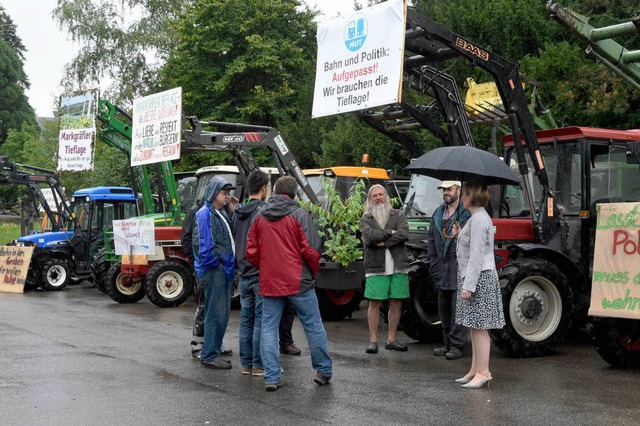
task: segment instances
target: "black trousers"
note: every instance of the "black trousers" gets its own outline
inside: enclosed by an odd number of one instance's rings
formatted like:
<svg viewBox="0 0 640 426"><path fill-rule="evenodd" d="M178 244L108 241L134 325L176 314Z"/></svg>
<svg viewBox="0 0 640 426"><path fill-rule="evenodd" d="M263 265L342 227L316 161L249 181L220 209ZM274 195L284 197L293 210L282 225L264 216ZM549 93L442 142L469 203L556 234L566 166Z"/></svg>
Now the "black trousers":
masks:
<svg viewBox="0 0 640 426"><path fill-rule="evenodd" d="M455 321L457 290L438 290L438 305L439 315L443 329L443 342L446 348L450 348L454 347L463 350L468 338L468 330L466 327L456 324Z"/></svg>

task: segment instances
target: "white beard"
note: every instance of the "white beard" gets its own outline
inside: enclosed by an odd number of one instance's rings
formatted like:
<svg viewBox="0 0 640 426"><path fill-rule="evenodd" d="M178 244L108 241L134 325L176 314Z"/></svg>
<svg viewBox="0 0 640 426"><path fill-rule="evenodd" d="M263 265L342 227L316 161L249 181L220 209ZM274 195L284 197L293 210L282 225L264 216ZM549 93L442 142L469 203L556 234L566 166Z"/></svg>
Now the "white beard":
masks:
<svg viewBox="0 0 640 426"><path fill-rule="evenodd" d="M373 205L370 207L370 211L373 217L379 226L383 229L387 223L389 218L391 207L385 203L380 205Z"/></svg>

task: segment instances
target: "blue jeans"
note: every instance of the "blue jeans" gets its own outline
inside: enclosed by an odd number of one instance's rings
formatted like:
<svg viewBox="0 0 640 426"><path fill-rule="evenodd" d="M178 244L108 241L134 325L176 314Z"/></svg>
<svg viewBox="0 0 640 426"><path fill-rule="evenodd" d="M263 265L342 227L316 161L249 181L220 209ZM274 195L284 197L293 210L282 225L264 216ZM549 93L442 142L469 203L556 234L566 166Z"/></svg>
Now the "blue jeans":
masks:
<svg viewBox="0 0 640 426"><path fill-rule="evenodd" d="M201 361L206 363L211 361L219 356L223 338L228 324L230 313L231 286L232 281L227 279L221 266L215 269L207 271L202 278L204 286L205 299L204 314L204 344L200 355Z"/></svg>
<svg viewBox="0 0 640 426"><path fill-rule="evenodd" d="M239 332L239 344L241 367L263 369L262 359L260 353L261 326L262 316L262 307L263 303L262 298L259 294L259 274L246 277L240 277L239 282L240 300L241 306Z"/></svg>
<svg viewBox="0 0 640 426"><path fill-rule="evenodd" d="M265 369L264 374L264 380L266 384L279 383L281 376L279 361L278 338L278 328L285 303L288 299L293 306L304 329L309 347L313 368L325 377L331 377L333 362L328 353L327 336L321 319L315 290L312 289L303 293L280 297L269 297L263 296L263 309L261 343L261 355Z"/></svg>

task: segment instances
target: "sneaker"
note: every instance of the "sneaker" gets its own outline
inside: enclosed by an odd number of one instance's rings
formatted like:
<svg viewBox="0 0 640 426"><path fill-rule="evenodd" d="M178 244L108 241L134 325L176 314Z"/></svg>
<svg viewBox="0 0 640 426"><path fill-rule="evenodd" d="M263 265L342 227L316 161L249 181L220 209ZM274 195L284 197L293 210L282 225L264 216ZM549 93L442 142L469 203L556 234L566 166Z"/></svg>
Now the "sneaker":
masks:
<svg viewBox="0 0 640 426"><path fill-rule="evenodd" d="M208 362L202 362L202 365L208 368L215 369L231 369L232 365L219 357L215 357L212 361Z"/></svg>
<svg viewBox="0 0 640 426"><path fill-rule="evenodd" d="M450 349L446 347L438 347L433 350L433 355L438 356L444 356L448 353Z"/></svg>
<svg viewBox="0 0 640 426"><path fill-rule="evenodd" d="M388 342L385 346L385 349L390 350L403 352L408 350L408 346L404 345L397 340L396 340L392 342Z"/></svg>
<svg viewBox="0 0 640 426"><path fill-rule="evenodd" d="M447 360L455 360L464 357L464 351L459 348L452 347L448 353L447 351L446 356L445 356Z"/></svg>
<svg viewBox="0 0 640 426"><path fill-rule="evenodd" d="M293 343L281 348L280 349L280 353L290 355L299 355L301 354L301 350L296 346Z"/></svg>
<svg viewBox="0 0 640 426"><path fill-rule="evenodd" d="M254 370L250 367L242 367L241 373L243 374L241 375L252 375L252 374Z"/></svg>
<svg viewBox="0 0 640 426"><path fill-rule="evenodd" d="M220 353L221 355L226 356L231 356L233 353L232 349L226 348L223 346L221 346Z"/></svg>
<svg viewBox="0 0 640 426"><path fill-rule="evenodd" d="M274 391L275 391L281 387L282 387L282 385L281 381L276 382L278 383L270 383L265 385L265 389L267 392Z"/></svg>
<svg viewBox="0 0 640 426"><path fill-rule="evenodd" d="M331 378L323 375L319 372L318 372L313 380L317 385L322 386L330 384Z"/></svg>
<svg viewBox="0 0 640 426"><path fill-rule="evenodd" d="M199 358L200 351L202 350L203 344L202 342L191 341L190 346L191 344L191 354L192 358L196 359Z"/></svg>
<svg viewBox="0 0 640 426"><path fill-rule="evenodd" d="M261 376L264 376L264 369L262 368L253 368L252 371L251 375L257 377Z"/></svg>

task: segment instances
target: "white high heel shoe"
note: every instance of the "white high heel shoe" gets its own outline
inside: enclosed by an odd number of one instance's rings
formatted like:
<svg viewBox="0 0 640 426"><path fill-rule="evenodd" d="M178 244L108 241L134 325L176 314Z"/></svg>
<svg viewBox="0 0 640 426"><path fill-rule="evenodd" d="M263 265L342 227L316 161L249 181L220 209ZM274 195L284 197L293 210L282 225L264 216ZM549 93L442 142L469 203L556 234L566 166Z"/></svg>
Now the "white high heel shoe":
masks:
<svg viewBox="0 0 640 426"><path fill-rule="evenodd" d="M470 389L478 389L483 387L486 385L488 388L489 384L489 383L492 379L491 373L489 373L477 382L473 383L471 381L467 383L462 385L463 388Z"/></svg>
<svg viewBox="0 0 640 426"><path fill-rule="evenodd" d="M462 384L466 384L468 383L472 380L474 376L468 377L465 376L454 380L457 383Z"/></svg>

